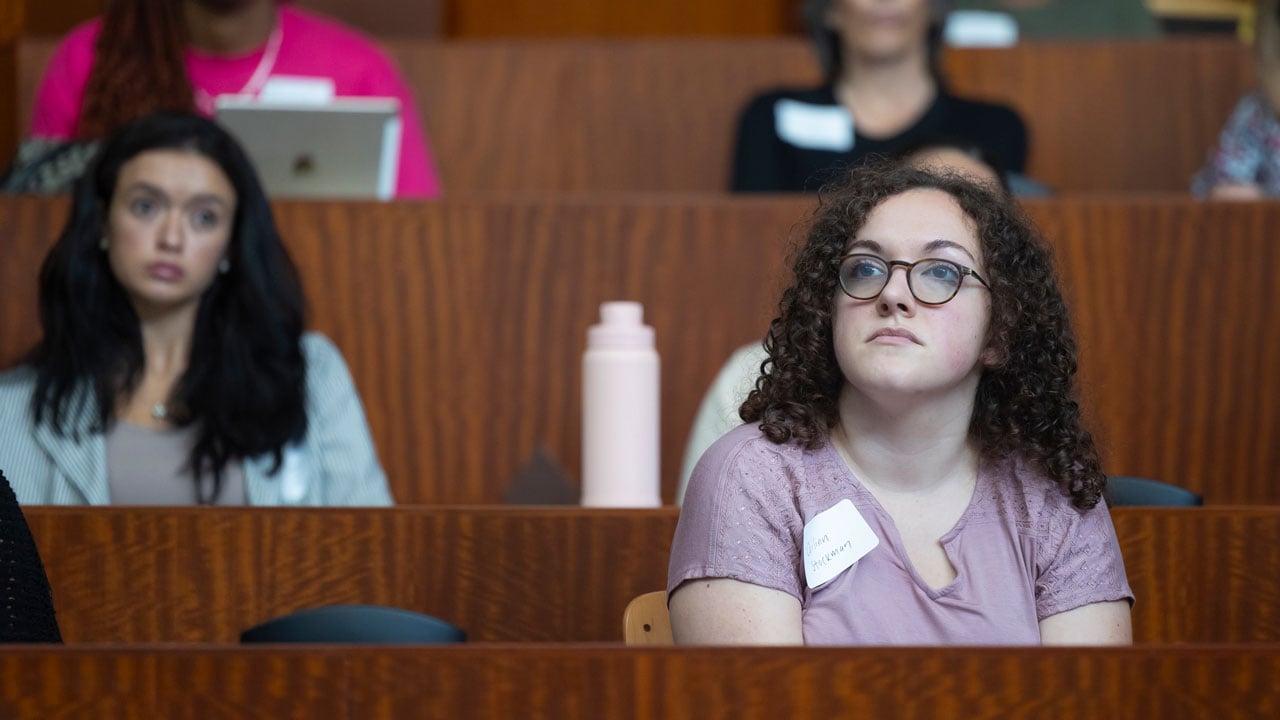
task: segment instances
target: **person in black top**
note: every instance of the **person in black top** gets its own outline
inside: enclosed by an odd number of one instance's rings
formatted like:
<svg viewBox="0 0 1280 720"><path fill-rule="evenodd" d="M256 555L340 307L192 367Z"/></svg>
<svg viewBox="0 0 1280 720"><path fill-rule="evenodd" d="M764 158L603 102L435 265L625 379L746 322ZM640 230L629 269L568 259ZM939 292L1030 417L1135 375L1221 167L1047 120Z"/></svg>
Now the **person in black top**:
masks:
<svg viewBox="0 0 1280 720"><path fill-rule="evenodd" d="M937 0L806 0L805 15L817 56L825 72L826 82L819 88L774 90L752 99L739 119L731 190L742 192L812 192L840 174L840 170L873 156L892 157L927 138L946 137L963 140L979 147L1000 172L1022 173L1027 158L1027 129L1017 113L1006 106L963 99L948 93L938 68L944 2Z"/></svg>
<svg viewBox="0 0 1280 720"><path fill-rule="evenodd" d="M62 641L53 606L50 586L34 541L14 493L3 473L0 471L0 568L4 568L0 575L0 642L27 643L58 643Z"/></svg>

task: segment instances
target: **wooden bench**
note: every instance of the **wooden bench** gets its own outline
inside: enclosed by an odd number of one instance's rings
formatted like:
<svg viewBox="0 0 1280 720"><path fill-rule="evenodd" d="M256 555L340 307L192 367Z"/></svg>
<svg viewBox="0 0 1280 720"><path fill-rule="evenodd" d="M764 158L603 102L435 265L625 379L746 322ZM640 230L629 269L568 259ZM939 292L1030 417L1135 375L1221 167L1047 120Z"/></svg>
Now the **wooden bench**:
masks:
<svg viewBox="0 0 1280 720"><path fill-rule="evenodd" d="M262 621L301 609L335 603L385 604L426 613L463 627L471 640L490 642L621 642L623 608L635 595L665 588L670 545L678 515L676 509L633 511L562 508L405 507L383 510L236 508L29 508L25 511L50 578L60 626L68 642L236 642L240 632ZM1133 614L1135 640L1150 643L1280 643L1280 507L1152 509L1120 508L1112 512L1136 603Z"/></svg>
<svg viewBox="0 0 1280 720"><path fill-rule="evenodd" d="M277 204L278 221L302 272L317 328L335 339L351 367L396 497L404 503L503 503L513 477L541 448L576 482L580 464L581 352L602 300L640 300L656 333L662 361L662 460L664 497L671 501L688 431L700 399L731 350L763 336L781 289L786 246L810 211L811 200L792 198L599 196L579 199L507 199L396 204L338 203ZM1280 456L1280 286L1270 280L1280 256L1273 229L1280 226L1280 204L1205 204L1182 198L1083 199L1036 202L1029 209L1056 248L1080 344L1083 397L1110 473L1158 478L1200 492L1210 503L1280 503L1280 484L1271 480ZM0 363L13 361L39 337L34 303L38 266L64 220L65 202L0 198Z"/></svg>
<svg viewBox="0 0 1280 720"><path fill-rule="evenodd" d="M502 717L664 719L671 718L894 717L912 720L987 717L1069 717L1087 719L1157 716L1171 720L1210 717L1271 717L1280 705L1280 646L1154 646L1130 648L680 648L558 647L515 645L377 648L347 646L228 648L111 645L91 648L16 647L0 655L0 712L13 717L221 717L432 718L485 719Z"/></svg>

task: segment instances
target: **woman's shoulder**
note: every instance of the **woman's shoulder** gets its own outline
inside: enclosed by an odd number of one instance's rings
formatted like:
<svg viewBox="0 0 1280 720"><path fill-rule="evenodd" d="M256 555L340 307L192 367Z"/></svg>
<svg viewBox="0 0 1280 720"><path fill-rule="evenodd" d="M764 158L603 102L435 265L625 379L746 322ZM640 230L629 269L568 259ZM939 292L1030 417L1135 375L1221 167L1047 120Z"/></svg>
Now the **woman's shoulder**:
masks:
<svg viewBox="0 0 1280 720"><path fill-rule="evenodd" d="M761 498L770 498L767 502L781 502L786 497L795 498L808 475L814 452L793 442L775 443L765 436L757 423L747 423L728 432L710 446L695 466L690 478L686 498L703 493L719 496L727 492Z"/></svg>
<svg viewBox="0 0 1280 720"><path fill-rule="evenodd" d="M1008 457L984 463L983 470L987 477L987 502L990 508L1038 535L1058 533L1065 527L1078 522L1082 515L1099 508L1105 513L1105 505L1101 502L1093 509L1083 512L1075 506L1070 495L1042 469L1032 462L1023 458Z"/></svg>
<svg viewBox="0 0 1280 720"><path fill-rule="evenodd" d="M994 126L994 128L1007 128L1011 126L1023 128L1025 124L1020 114L1012 107L1004 104L971 99L945 94L940 99L946 106L949 116L967 125L982 126Z"/></svg>
<svg viewBox="0 0 1280 720"><path fill-rule="evenodd" d="M36 372L34 368L28 365L24 365L0 372L0 413L3 413L14 405L17 400L29 400L34 390L36 379Z"/></svg>
<svg viewBox="0 0 1280 720"><path fill-rule="evenodd" d="M92 57L102 26L102 19L98 17L83 22L72 28L58 43L55 53L59 55L67 55L75 57Z"/></svg>
<svg viewBox="0 0 1280 720"><path fill-rule="evenodd" d="M309 376L316 374L324 375L331 372L337 367L345 368L345 362L341 352L331 339L319 332L305 332L300 339L300 346Z"/></svg>

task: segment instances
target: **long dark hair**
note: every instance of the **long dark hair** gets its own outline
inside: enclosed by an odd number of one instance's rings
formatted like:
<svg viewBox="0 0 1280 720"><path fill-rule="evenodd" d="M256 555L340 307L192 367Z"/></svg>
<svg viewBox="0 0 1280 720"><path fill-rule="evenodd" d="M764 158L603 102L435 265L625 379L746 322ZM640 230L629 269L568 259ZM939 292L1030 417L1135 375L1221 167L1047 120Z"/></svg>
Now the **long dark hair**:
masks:
<svg viewBox="0 0 1280 720"><path fill-rule="evenodd" d="M31 408L37 423L48 421L59 435L80 430L67 425L90 401L97 401L97 419L89 431L102 433L113 423L115 403L135 390L145 367L139 319L125 290L116 279L100 246L121 166L145 151L166 149L195 153L217 164L235 189L237 202L227 257L230 269L218 276L199 302L188 368L174 389L175 423L196 426L196 441L188 460L193 473L213 472L215 498L225 465L232 460L272 452L278 470L285 443L301 439L306 432L305 367L300 341L305 322L305 306L298 274L279 237L269 204L251 164L236 142L213 122L194 115L160 113L125 125L105 142L96 160L74 188L71 212L64 230L42 265L38 304L44 337L27 358L38 374Z"/></svg>
<svg viewBox="0 0 1280 720"><path fill-rule="evenodd" d="M995 356L980 378L969 431L984 458L1018 457L1037 465L1069 495L1077 509L1095 506L1106 483L1092 435L1084 428L1076 395L1077 347L1047 245L1011 199L954 175L941 175L901 165L856 167L840 182L823 190L806 239L794 252L792 285L784 292L764 343L768 356L754 390L739 409L745 422L759 423L763 434L775 443L795 442L811 448L822 444L838 418L838 399L845 380L835 357L832 328L833 300L837 291L837 262L874 208L888 198L915 188L933 188L950 194L976 225L992 299L987 344Z"/></svg>

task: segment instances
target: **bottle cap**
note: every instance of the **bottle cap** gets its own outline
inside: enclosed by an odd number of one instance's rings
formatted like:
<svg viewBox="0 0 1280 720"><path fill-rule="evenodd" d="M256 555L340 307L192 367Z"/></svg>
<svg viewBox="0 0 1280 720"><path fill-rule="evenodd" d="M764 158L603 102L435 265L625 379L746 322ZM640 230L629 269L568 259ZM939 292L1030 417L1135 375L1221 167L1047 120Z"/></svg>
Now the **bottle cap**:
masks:
<svg viewBox="0 0 1280 720"><path fill-rule="evenodd" d="M602 303L600 309L601 323L590 327L588 331L588 349L652 349L654 345L654 331L652 327L643 324L643 306L637 302L614 301Z"/></svg>

